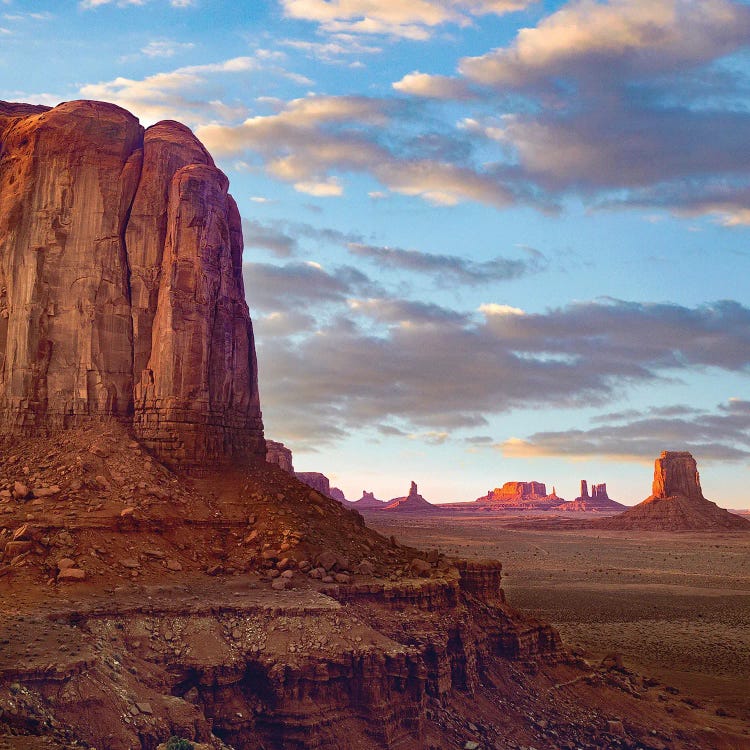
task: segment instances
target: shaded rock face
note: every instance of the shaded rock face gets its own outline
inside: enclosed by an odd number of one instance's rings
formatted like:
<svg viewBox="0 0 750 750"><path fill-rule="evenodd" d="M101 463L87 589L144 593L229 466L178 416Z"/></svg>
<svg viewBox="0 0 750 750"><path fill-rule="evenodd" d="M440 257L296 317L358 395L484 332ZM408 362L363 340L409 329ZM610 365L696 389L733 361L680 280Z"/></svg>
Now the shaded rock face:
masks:
<svg viewBox="0 0 750 750"><path fill-rule="evenodd" d="M652 487L652 497L657 498L664 498L679 495L689 498L699 500L704 499L702 493L696 461L689 452L676 452L664 451L655 462L654 477Z"/></svg>
<svg viewBox="0 0 750 750"><path fill-rule="evenodd" d="M295 474L293 466L293 458L292 451L282 443L274 441L266 440L266 462L278 465L281 469L293 475Z"/></svg>
<svg viewBox="0 0 750 750"><path fill-rule="evenodd" d="M329 478L325 475L319 472L295 472L294 476L301 481L324 495L343 504L347 502L343 491L336 487L331 487Z"/></svg>
<svg viewBox="0 0 750 750"><path fill-rule="evenodd" d="M80 100L50 108L0 103L0 421L5 429L42 430L73 425L84 419L112 418L132 423L139 438L166 463L189 468L238 457L265 455L253 336L241 275L242 240L239 211L227 192L228 182L186 126L164 121L144 131L135 117L117 106Z"/></svg>

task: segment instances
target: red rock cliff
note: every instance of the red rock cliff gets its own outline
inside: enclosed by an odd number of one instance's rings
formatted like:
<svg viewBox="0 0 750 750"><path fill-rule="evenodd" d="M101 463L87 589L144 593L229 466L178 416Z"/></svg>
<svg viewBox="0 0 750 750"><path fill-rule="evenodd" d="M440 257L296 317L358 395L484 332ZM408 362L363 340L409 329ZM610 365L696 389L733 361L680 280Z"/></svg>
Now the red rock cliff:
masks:
<svg viewBox="0 0 750 750"><path fill-rule="evenodd" d="M114 418L132 423L138 436L165 462L189 468L236 457L265 455L253 335L241 274L242 237L239 211L227 191L228 181L186 126L166 121L144 130L133 115L109 103L79 101L48 108L0 103L0 423L6 429L41 430L75 424L84 419Z"/></svg>

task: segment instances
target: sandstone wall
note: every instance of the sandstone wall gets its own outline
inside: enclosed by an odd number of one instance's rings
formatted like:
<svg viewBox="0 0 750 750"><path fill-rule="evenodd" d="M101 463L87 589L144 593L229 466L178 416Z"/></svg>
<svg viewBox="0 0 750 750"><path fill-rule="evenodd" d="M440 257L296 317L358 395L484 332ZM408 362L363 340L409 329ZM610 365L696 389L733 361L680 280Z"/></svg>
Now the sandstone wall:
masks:
<svg viewBox="0 0 750 750"><path fill-rule="evenodd" d="M164 461L190 469L235 457L265 455L252 327L244 295L241 268L243 245L239 212L228 191L228 181L187 127L167 120L144 131L133 115L111 104L78 100L50 108L0 103L0 423L6 429L43 430L75 424L84 419L115 419L133 423L137 435Z"/></svg>

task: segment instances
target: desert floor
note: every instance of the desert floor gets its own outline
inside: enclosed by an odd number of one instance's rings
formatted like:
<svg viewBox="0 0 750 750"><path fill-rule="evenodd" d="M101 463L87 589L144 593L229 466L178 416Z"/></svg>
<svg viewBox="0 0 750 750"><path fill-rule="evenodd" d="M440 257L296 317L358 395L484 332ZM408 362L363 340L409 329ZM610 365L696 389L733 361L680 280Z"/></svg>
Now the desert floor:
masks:
<svg viewBox="0 0 750 750"><path fill-rule="evenodd" d="M382 533L395 536L400 542L425 549L438 548L447 554L464 557L495 557L504 563L504 588L509 604L555 624L569 648L580 650L582 657L593 661L613 651L622 655L627 667L656 679L698 699L711 698L735 715L750 720L750 533L663 533L541 529L536 519L521 520L518 516L469 518L441 517L430 518L388 517L376 513L368 515L367 523Z"/></svg>

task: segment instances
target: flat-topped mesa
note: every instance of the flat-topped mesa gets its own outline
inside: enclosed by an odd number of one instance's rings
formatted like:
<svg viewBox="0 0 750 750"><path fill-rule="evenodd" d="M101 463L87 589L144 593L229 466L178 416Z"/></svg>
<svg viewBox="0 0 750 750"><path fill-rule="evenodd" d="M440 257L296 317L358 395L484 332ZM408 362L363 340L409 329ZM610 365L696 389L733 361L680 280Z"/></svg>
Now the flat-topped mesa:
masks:
<svg viewBox="0 0 750 750"><path fill-rule="evenodd" d="M161 122L144 131L134 116L113 104L76 100L51 109L0 103L0 420L2 428L39 431L72 426L88 419L114 419L132 424L138 437L165 463L189 469L265 454L252 327L244 293L240 261L243 247L239 211L227 192L228 182L190 130L177 122Z"/></svg>
<svg viewBox="0 0 750 750"><path fill-rule="evenodd" d="M699 475L696 462L692 455L688 452L679 452L665 451L655 460L654 477L652 487L652 498L665 498L673 496L682 496L692 499L704 499L701 488Z"/></svg>

